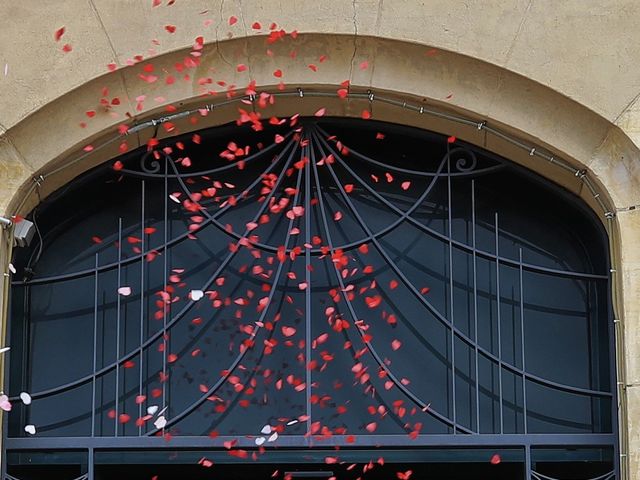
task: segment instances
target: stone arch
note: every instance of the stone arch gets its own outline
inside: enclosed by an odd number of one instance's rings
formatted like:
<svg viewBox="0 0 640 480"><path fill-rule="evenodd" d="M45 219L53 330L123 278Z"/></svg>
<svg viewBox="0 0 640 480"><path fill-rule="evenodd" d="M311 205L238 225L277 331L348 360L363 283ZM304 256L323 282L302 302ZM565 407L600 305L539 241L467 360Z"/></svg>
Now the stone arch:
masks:
<svg viewBox="0 0 640 480"><path fill-rule="evenodd" d="M2 208L9 215L27 213L43 198L91 167L117 156L119 140L100 148L95 148L117 136L117 125L130 123L126 111L139 123L166 115L166 105L173 105L178 112L210 103L225 102L224 88L216 97L206 93L218 79L236 84L240 93L252 79L258 91L278 92L274 69L280 68L290 96L280 97L262 115L312 114L324 106L327 115L359 116L363 110L372 110L373 118L420 127L453 135L491 150L526 166L581 196L594 210L599 206L579 175L558 168L495 136L491 136L472 125L464 126L440 116L429 115L370 100L365 93L467 118L491 125L527 144L564 160L590 177L611 213L640 203L640 172L638 147L620 128L591 109L542 84L485 61L419 43L372 36L307 33L290 42L267 47L263 36L246 37L205 45L199 66L186 70L191 77L169 84L163 79L191 54L186 44L142 63L93 78L64 92L20 120L0 135L0 154L4 160L0 172L4 184ZM614 266L626 262L615 276L619 284L616 290L617 318L626 319L626 375L618 380L631 384L640 379L639 328L636 324L638 309L630 295L640 286L640 254L633 249L640 226L633 216L621 214L610 223ZM187 117L174 122L180 133L236 120L238 104L217 108L194 124ZM130 149L144 144L154 133L148 128L126 136ZM351 91L365 96L342 100L334 94L344 80L349 80ZM140 78L145 64L152 64L160 79L150 84ZM107 87L109 101L117 97L121 104L106 110L100 106L101 91ZM630 452L640 443L637 426L631 422ZM636 400L630 408L640 412L640 393L635 393ZM96 115L88 121L84 112L95 109ZM265 54L266 47L274 50L277 60ZM326 62L319 62L318 51L327 56ZM366 70L359 67L363 60L369 61ZM246 70L238 71L237 64L246 64ZM88 145L95 147L93 152L82 151ZM174 135L159 128L159 135ZM298 53L293 59L289 54L292 48ZM296 94L299 87L305 95L301 98ZM79 122L87 122L86 128L78 128ZM145 94L145 101L135 100Z"/></svg>
<svg viewBox="0 0 640 480"><path fill-rule="evenodd" d="M206 45L199 66L185 69L188 80L177 79L171 86L164 81L168 74L178 78L173 66L189 57L189 49L180 49L113 73L107 73L62 94L4 132L4 148L9 153L5 176L16 192L31 183L29 177L49 172L75 156L86 146L115 135L118 124L131 124L166 115L165 106L172 105L179 111L225 100L225 88L214 84L218 79L237 86L240 95L251 79L260 91L278 92L274 69L282 70L286 91L323 92L327 97L298 100L294 97L279 101L264 112L265 117L272 114L314 113L320 105L327 108L327 115L357 116L370 105L367 99L339 100L334 93L343 81L349 80L352 92L372 92L429 109L452 113L486 122L529 144L539 146L559 158L564 158L578 169L586 169L614 207L622 208L640 200L640 170L633 161L638 155L638 148L618 127L586 107L536 82L491 64L456 53L408 42L374 37L358 37L355 51L353 36L307 33L287 44L268 46L263 37L247 37ZM461 128L453 123L427 115L409 115L397 108L375 105L372 111L374 118L408 124L452 134L507 155L579 193L579 183L527 160L527 155L512 154L506 146L477 133L475 128ZM235 120L238 108L231 106L217 110L196 125L176 124L182 132ZM141 80L142 67L152 64L159 79L152 84ZM102 89L108 89L107 99L118 98L121 104L106 110L100 103ZM147 131L127 138L132 149L146 140ZM114 155L101 153L89 156L87 166ZM5 206L17 207L12 190L5 197ZM65 176L52 182L46 192L64 183ZM319 62L317 52L325 52L326 61ZM264 53L267 48L273 49L275 60ZM96 111L95 117L87 119L85 111ZM359 68L360 60L368 61L367 69ZM237 64L246 63L246 70L238 72ZM294 59L288 55L293 48L298 53ZM73 173L78 174L83 167L75 167ZM146 97L142 103L136 101L141 95ZM84 129L77 126L82 122L88 124ZM218 95L208 95L214 88Z"/></svg>

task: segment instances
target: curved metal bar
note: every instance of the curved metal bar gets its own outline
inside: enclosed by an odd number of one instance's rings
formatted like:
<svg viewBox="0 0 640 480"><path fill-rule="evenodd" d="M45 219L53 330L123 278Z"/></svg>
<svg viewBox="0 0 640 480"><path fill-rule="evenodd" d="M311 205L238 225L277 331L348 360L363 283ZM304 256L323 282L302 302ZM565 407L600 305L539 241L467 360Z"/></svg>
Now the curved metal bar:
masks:
<svg viewBox="0 0 640 480"><path fill-rule="evenodd" d="M74 279L94 274L96 270L93 268L70 273L38 278L26 282L22 281L14 281L11 285L32 285L62 281ZM201 230L210 223L209 218L206 221L202 222L196 230L192 231L188 231L181 235L176 237L170 241L151 250L124 259L120 265L127 265L143 258L152 251L163 250L180 242L186 239L191 235ZM229 196L234 198L238 202L246 192L250 191L260 183L264 175L270 172L279 162L290 147L296 145L292 139L285 147L275 160L247 187L239 194ZM118 267L118 261L98 267L100 273L114 269ZM214 213L212 217L217 218L225 213L232 206L226 205Z"/></svg>
<svg viewBox="0 0 640 480"><path fill-rule="evenodd" d="M126 169L122 169L121 172L133 176L159 178L164 178L165 176L169 178L187 178L212 174L221 172L235 168L242 163L246 164L252 162L272 150L275 150L281 143L272 143L271 145L249 156L238 161L226 164L222 166L207 170L195 172L170 174L146 172L141 172L136 170ZM284 135L284 139L289 139L293 134L293 130ZM145 152L145 156L152 152ZM294 140L290 140L289 144Z"/></svg>
<svg viewBox="0 0 640 480"><path fill-rule="evenodd" d="M88 474L83 474L78 477L76 477L73 479L71 480L87 480L88 478ZM21 480L11 475L7 473L5 473L5 480Z"/></svg>
<svg viewBox="0 0 640 480"><path fill-rule="evenodd" d="M486 251L480 250L434 230L415 219L411 217L412 209L406 216L403 211L394 205L382 196L350 168L333 147L323 137L318 137L336 159L355 179L359 180L363 187L382 203L399 215L404 219L409 221L422 231L447 243L451 241L452 245L469 253L475 252L478 256L499 262L504 265L508 265L514 268L519 268L521 262L505 257L501 257ZM608 275L594 274L549 268L526 263L521 263L524 269L530 271L561 276L604 280L609 278ZM379 233L383 234L386 233L397 226L397 224L393 224L384 229ZM373 238L381 235L377 234L369 237Z"/></svg>
<svg viewBox="0 0 640 480"><path fill-rule="evenodd" d="M238 354L230 366L226 369L224 374L218 380L208 391L179 414L168 420L164 428L165 429L176 423L191 413L206 401L206 399L215 393L225 382L239 364L249 350L249 346ZM268 304L262 311L257 323L261 323L269 310L273 296L277 288L278 282L285 262L280 262L277 269L268 297ZM289 224L285 241L285 246L287 246L292 236L291 231L296 217L289 219ZM302 174L302 168L298 173L298 177L294 202L297 203L299 197ZM257 324L250 337L252 340L262 328ZM155 434L161 430L156 428L146 433L147 437ZM272 191L276 191L276 185ZM259 218L260 214L255 218Z"/></svg>
<svg viewBox="0 0 640 480"><path fill-rule="evenodd" d="M597 391L561 384L543 379L542 378L522 371L513 365L507 363L497 357L493 353L478 345L438 311L419 291L393 261L377 239L372 237L372 242L387 264L391 267L398 277L406 287L414 296L422 304L447 328L452 330L458 338L459 338L472 348L478 347L478 351L491 360L514 372L521 374L526 378L537 383L571 393L604 397L612 397L612 392ZM349 207L358 222L365 232L371 234L370 230L344 190L337 177L330 163L326 164L345 202ZM447 157L446 154L442 161L440 169L444 166ZM320 150L325 154L321 144L319 145Z"/></svg>
<svg viewBox="0 0 640 480"><path fill-rule="evenodd" d="M114 362L104 367L95 373L96 378L101 376L115 368L120 364L136 356L141 348L146 349L156 341L163 336L163 330L159 330L145 341L143 345L136 348ZM57 393L61 393L88 382L95 376L91 374L69 383L31 394L31 397L35 399ZM239 249L234 250L236 251L230 253L205 283L201 290L205 290L209 287L235 255ZM279 185L283 178L281 174L274 187L265 199L259 210L256 214L253 221L257 221L267 207L269 200L275 193ZM196 302L189 302L166 325L166 329L169 330L175 325L180 318L185 315ZM297 148L292 150L286 164L284 171L290 163ZM12 401L18 397L11 397ZM245 235L250 231L246 230Z"/></svg>
<svg viewBox="0 0 640 480"><path fill-rule="evenodd" d="M606 392L596 391L569 386L546 380L533 374L525 373L521 370L513 365L502 362L503 365L509 370L524 376L534 382L571 393L609 397L613 394ZM36 393L35 397L46 395L60 391L65 391L69 389L82 384L92 379L92 374L62 387L57 387ZM460 331L455 328L455 334L470 346L475 347L475 343ZM479 351L486 357L497 363L498 359L492 353L480 346ZM112 364L95 373L100 376L114 368L118 364ZM449 328L450 323L439 312L435 315ZM428 307L433 313L436 309L429 308L432 306L420 295L416 295L424 305L428 305ZM144 344L143 348L147 348L156 338L152 337ZM123 357L122 361L126 361L135 352L131 352L128 356ZM174 324L173 320L169 325L169 329ZM338 160L343 162L339 155L337 155ZM396 208L393 204L389 204L391 208ZM271 193L275 192L276 188L275 186ZM382 201L386 203L386 199L382 198ZM254 185L261 180L259 178ZM372 193L376 194L378 193L372 190ZM393 262L390 263L393 269ZM156 335L163 333L159 332ZM363 184L368 187L366 183Z"/></svg>
<svg viewBox="0 0 640 480"><path fill-rule="evenodd" d="M345 169L365 187L374 197L396 213L400 218L384 228L368 237L336 247L346 251L353 249L375 237L379 238L393 230L406 219L419 229L432 236L446 242L451 242L453 246L468 253L475 253L479 256L491 260L498 261L502 264L514 268L519 268L520 263L513 259L497 256L489 252L481 250L449 237L425 225L381 196L356 174L325 139L321 137L319 138L334 155ZM215 220L228 210L228 205L211 215L206 210L202 210L208 220L199 224L199 228L191 232L187 232L173 239L165 245L161 245L154 250L166 248L180 242L192 234L211 224L227 235L239 240L242 236L234 232L228 232L223 225ZM573 278L581 278L599 280L608 280L608 275L584 273L550 268L522 262L523 269L533 272ZM94 269L86 269L77 272L33 279L26 282L22 281L13 281L11 285L33 285L75 279L95 273ZM251 243L256 248L272 253L277 251L276 247L259 242ZM151 252L149 251L128 258L123 261L122 266L132 263ZM114 262L100 267L100 272L106 271L117 268L118 263ZM322 255L321 249L315 248L310 253L315 256ZM291 140L279 155L283 155L295 140ZM246 188L244 192L252 189L260 181L259 177L256 182ZM186 194L190 194L185 184L181 181L181 185ZM272 163L262 175L268 172L273 167ZM320 127L316 127L319 131L325 132ZM237 195L237 200L241 197ZM411 209L411 213L415 210Z"/></svg>
<svg viewBox="0 0 640 480"><path fill-rule="evenodd" d="M613 470L609 472L599 476L590 478L588 479L583 479L586 480L608 480L614 477L615 473L615 470ZM532 470L531 474L540 480L561 480L556 478L547 476Z"/></svg>
<svg viewBox="0 0 640 480"><path fill-rule="evenodd" d="M476 170L462 166L457 166L461 172L448 173L426 172L417 170L407 169L384 163L376 160L355 150L348 146L349 154L354 154L355 156L368 163L374 164L383 168L394 171L411 175L422 177L430 177L449 176L453 177L462 176L467 176L471 174L480 175L498 170L505 167L504 162L494 166ZM450 150L449 154L451 158L455 152L468 151L474 154L471 150L464 147L457 147ZM332 136L318 125L315 127L326 137Z"/></svg>
<svg viewBox="0 0 640 480"><path fill-rule="evenodd" d="M354 323L354 325L367 349L379 366L386 372L387 376L401 391L406 396L424 411L436 419L455 429L458 429L463 432L472 434L472 431L452 421L447 417L433 409L400 381L384 362L370 342L364 339L364 335L360 328L356 324L358 317L352 304L345 292L345 287L344 282L341 276L337 271L334 264L330 268L336 273L336 277L339 283L341 292ZM311 156L311 163L314 169L316 186L318 197L318 204L330 251L332 255L335 251L332 245L331 236L328 224L324 205L322 189L319 183L319 178L314 154L312 149ZM339 184L338 178L332 175L336 184ZM434 178L430 187L436 182ZM330 164L326 164L330 169ZM338 187L342 190L342 186Z"/></svg>

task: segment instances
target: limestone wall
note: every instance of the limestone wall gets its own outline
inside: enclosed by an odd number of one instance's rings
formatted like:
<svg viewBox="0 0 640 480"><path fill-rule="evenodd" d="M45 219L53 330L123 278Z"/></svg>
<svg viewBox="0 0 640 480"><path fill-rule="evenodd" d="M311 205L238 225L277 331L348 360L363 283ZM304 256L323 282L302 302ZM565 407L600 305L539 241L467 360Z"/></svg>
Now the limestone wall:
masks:
<svg viewBox="0 0 640 480"><path fill-rule="evenodd" d="M272 72L280 68L287 88L334 93L340 83L349 79L353 91L370 91L444 111L459 113L500 128L584 170L616 217L610 222L616 283L616 310L625 356L621 369L621 391L628 407L628 424L621 426L628 441L630 479L640 479L640 304L637 293L640 289L640 212L632 207L640 203L640 67L640 3L633 0L540 0L427 0L313 0L178 0L168 7L166 0L154 8L151 0L67 0L54 2L6 0L0 3L0 207L7 215L28 212L39 200L33 193L33 177L44 175L38 192L42 198L93 165L117 155L119 143L84 156L83 148L116 136L116 126L158 116L168 104L179 109L224 99L225 89L214 84L220 79L243 88L254 78L258 88L276 91L278 80ZM592 195L577 177L473 128L362 99L343 101L334 96L281 99L270 109L273 114L311 113L325 105L328 114L359 116L363 109L371 109L373 118L415 125L455 135L502 154L566 186L597 208ZM202 34L205 43L199 65L189 71L189 81L177 76L173 65L188 58L196 37ZM185 121L177 125L183 131L235 120L238 110L230 107L215 111L195 125ZM265 36L272 21L288 32L298 30L299 37L266 45ZM151 84L140 79L145 64L152 64L159 80ZM131 149L146 141L149 131L125 137ZM54 40L54 31L64 25L65 33L58 43ZM113 103L107 111L100 102L103 98ZM220 92L217 97L204 95L211 88ZM166 83L168 73L178 77L174 83ZM78 159L71 167L56 171L70 161ZM237 16L238 22L229 26L230 16ZM71 52L62 51L63 44L71 45ZM211 77L213 84L198 82ZM174 24L174 34L164 28ZM247 70L237 71L241 62ZM258 21L262 29L251 28Z"/></svg>

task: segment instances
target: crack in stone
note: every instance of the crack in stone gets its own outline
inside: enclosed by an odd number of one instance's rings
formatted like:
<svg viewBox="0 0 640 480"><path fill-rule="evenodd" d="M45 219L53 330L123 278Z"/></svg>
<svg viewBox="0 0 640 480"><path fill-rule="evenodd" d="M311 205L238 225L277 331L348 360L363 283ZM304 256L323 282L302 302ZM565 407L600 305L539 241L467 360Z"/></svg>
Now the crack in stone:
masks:
<svg viewBox="0 0 640 480"><path fill-rule="evenodd" d="M239 0L240 10L240 14L241 18L244 28L245 49L247 61L247 66L250 82L253 76L251 65L248 48L249 44L248 32L244 13L243 4L242 0Z"/></svg>
<svg viewBox="0 0 640 480"><path fill-rule="evenodd" d="M349 76L348 75L349 81L349 90L350 90L353 77L354 66L354 62L357 54L358 42L358 37L357 14L357 9L356 4L357 0L352 0L352 5L353 11L352 20L354 28L354 34L353 38L354 42L354 46L353 53L351 58Z"/></svg>
<svg viewBox="0 0 640 480"><path fill-rule="evenodd" d="M232 63L225 57L220 48L219 29L224 19L223 17L223 13L225 2L225 0L222 0L220 4L219 15L219 19L216 25L215 34L215 42L216 52L223 62L227 64L228 66L233 67Z"/></svg>
<svg viewBox="0 0 640 480"><path fill-rule="evenodd" d="M529 0L517 29L506 53L504 61L502 63L502 67L504 70L508 70L507 66L515 48L518 39L523 29L534 0ZM504 71L499 71L495 91L492 96L488 106L487 113L492 112L495 101L499 91L503 84L504 78Z"/></svg>
<svg viewBox="0 0 640 480"><path fill-rule="evenodd" d="M106 38L111 50L113 57L113 61L117 64L122 67L119 61L118 55L115 47L98 10L93 0L88 0L88 3L96 18ZM127 98L128 105L131 112L135 112L135 107L131 99L131 97L122 69L118 69L118 73L120 80L120 82ZM135 118L138 115L132 114Z"/></svg>
<svg viewBox="0 0 640 480"><path fill-rule="evenodd" d="M621 111L613 120L612 123L619 126L618 124L620 120L629 110L633 108L634 104L637 102L640 97L640 93L636 94L633 98Z"/></svg>
<svg viewBox="0 0 640 480"><path fill-rule="evenodd" d="M502 67L506 68L509 62L517 41L524 27L527 18L531 8L533 1L534 0L530 0L526 7L521 20L519 24L516 32L505 56L505 60Z"/></svg>

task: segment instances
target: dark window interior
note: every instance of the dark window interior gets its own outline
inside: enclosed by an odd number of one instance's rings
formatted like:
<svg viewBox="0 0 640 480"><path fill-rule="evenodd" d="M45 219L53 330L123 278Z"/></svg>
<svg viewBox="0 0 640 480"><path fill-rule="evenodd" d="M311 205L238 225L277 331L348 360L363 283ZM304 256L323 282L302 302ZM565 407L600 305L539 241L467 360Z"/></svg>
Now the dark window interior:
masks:
<svg viewBox="0 0 640 480"><path fill-rule="evenodd" d="M575 197L513 164L480 149L429 132L377 122L303 119L297 126L265 127L259 132L233 124L192 134L165 140L153 152L143 148L120 157L124 170L114 170L112 161L87 173L45 200L29 217L38 226L38 237L28 249L16 249L11 314L10 392L29 391L35 400L28 407L15 400L5 435L10 439L85 438L212 437L212 446L235 437L256 449L256 437L275 449L282 440L270 441L260 429L269 424L292 446L303 446L312 433L319 444L333 436L345 449L361 445L390 445L411 449L421 437L478 435L477 446L490 444L495 435L545 434L566 434L568 444L589 435L605 435L614 447L616 429L606 235L597 219ZM498 465L466 463L482 478L512 478L525 467L522 461ZM411 467L417 472L463 478L440 462L422 463L418 456ZM575 459L540 462L542 474L562 477L565 466L580 462ZM96 478L122 478L122 466L96 466ZM244 150L233 159L220 157L231 141ZM149 465L127 470L132 478L149 478ZM264 465L246 476L271 474L272 466ZM163 430L153 425L161 413L169 423ZM37 425L33 438L23 431L26 424ZM194 465L192 478L210 478ZM384 478L382 466L367 478ZM135 424L153 406L160 410ZM600 472L594 459L585 464Z"/></svg>

